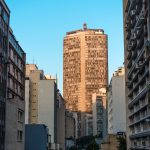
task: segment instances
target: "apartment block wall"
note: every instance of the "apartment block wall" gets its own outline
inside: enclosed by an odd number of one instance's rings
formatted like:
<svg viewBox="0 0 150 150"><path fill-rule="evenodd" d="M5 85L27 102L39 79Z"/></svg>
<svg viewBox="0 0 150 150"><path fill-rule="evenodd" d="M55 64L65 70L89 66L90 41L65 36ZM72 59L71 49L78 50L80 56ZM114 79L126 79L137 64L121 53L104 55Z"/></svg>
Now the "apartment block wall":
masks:
<svg viewBox="0 0 150 150"><path fill-rule="evenodd" d="M125 47L124 51L125 55L125 69L126 75L125 73L126 87L126 99L127 121L127 137L128 149L132 148L133 149L150 149L150 133L149 128L150 130L150 125L149 118L150 120L149 97L149 83L150 81L149 74L150 68L149 70L150 63L149 59L150 53L149 54L150 46L150 1L148 0L134 1L136 0L124 0L124 10L124 39Z"/></svg>
<svg viewBox="0 0 150 150"><path fill-rule="evenodd" d="M30 110L30 83L29 78L26 78L25 83L25 124L29 124L29 120Z"/></svg>
<svg viewBox="0 0 150 150"><path fill-rule="evenodd" d="M59 143L59 147L63 150L65 150L65 137L66 139L65 132L66 129L64 128L66 127L65 120L65 116L66 108L65 110L66 106L65 108L65 102L60 92L58 90L57 92L57 143Z"/></svg>
<svg viewBox="0 0 150 150"><path fill-rule="evenodd" d="M15 150L17 149L24 150L24 140L25 130L24 132L25 124L25 69L26 57L24 52L16 40L11 29L10 28L9 35L9 47L8 54L9 64L7 65L8 69L7 86L7 92L6 111L6 125L5 144L5 150Z"/></svg>
<svg viewBox="0 0 150 150"><path fill-rule="evenodd" d="M103 88L99 91L99 94L94 93L92 96L92 108L93 124L93 133L94 137L96 134L101 140L105 139L105 138L107 134L107 108L106 103L107 105L106 96L106 90L107 89Z"/></svg>
<svg viewBox="0 0 150 150"><path fill-rule="evenodd" d="M29 97L28 94L26 97L26 106L30 105L29 106L28 112L25 114L30 116L26 118L30 121L27 123L32 124L44 124L48 127L50 135L51 135L51 142L53 143L57 143L57 88L56 79L46 78L43 71L38 69L38 67L34 64L27 64L26 67L27 68L26 71L27 75L26 80L26 90L27 94L29 93Z"/></svg>
<svg viewBox="0 0 150 150"><path fill-rule="evenodd" d="M5 115L6 107L6 97L7 97L6 93L7 83L6 85L7 75L7 67L8 49L8 44L9 38L8 40L9 31L9 27L10 11L6 4L3 0L0 0L0 24L3 24L3 26L0 26L0 33L1 41L0 39L1 44L0 55L0 150L4 150L5 136L5 130L6 132L5 123L5 119L6 113Z"/></svg>
<svg viewBox="0 0 150 150"><path fill-rule="evenodd" d="M51 134L51 139L52 143L57 143L57 112L56 107L57 97L56 85L55 80L40 80L39 83L38 101L38 113L37 122L41 124L41 123L46 124L49 130L50 136Z"/></svg>
<svg viewBox="0 0 150 150"><path fill-rule="evenodd" d="M108 95L108 133L111 134L117 134L117 132L126 132L126 109L125 104L126 106L125 95L125 81L124 68L120 68L119 70L114 73L109 86Z"/></svg>

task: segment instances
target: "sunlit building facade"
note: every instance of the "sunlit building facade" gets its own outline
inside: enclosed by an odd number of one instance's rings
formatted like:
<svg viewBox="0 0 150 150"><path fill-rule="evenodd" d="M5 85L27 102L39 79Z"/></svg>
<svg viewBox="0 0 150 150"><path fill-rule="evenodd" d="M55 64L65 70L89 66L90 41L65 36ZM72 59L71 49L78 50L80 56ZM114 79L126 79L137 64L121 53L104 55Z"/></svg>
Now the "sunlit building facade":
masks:
<svg viewBox="0 0 150 150"><path fill-rule="evenodd" d="M102 29L88 29L86 25L87 24L84 24L83 29L70 32L67 33L65 38L64 39L63 65L63 92L64 98L66 101L66 106L68 110L75 111L88 112L92 112L92 94L94 93L98 93L100 88L105 87L107 86L108 82L108 51L107 36Z"/></svg>

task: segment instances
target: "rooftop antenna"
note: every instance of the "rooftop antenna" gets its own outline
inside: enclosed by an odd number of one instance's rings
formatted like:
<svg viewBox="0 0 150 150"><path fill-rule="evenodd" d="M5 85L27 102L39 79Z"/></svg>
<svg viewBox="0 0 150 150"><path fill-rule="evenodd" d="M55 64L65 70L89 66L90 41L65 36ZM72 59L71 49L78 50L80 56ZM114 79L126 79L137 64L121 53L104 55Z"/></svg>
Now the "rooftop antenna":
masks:
<svg viewBox="0 0 150 150"><path fill-rule="evenodd" d="M56 85L58 83L57 74L56 72Z"/></svg>
<svg viewBox="0 0 150 150"><path fill-rule="evenodd" d="M83 30L87 30L87 24L85 22L83 25Z"/></svg>
<svg viewBox="0 0 150 150"><path fill-rule="evenodd" d="M38 65L37 62L37 57L36 59L36 63L35 61L36 65Z"/></svg>
<svg viewBox="0 0 150 150"><path fill-rule="evenodd" d="M34 63L34 56L33 58L33 65Z"/></svg>

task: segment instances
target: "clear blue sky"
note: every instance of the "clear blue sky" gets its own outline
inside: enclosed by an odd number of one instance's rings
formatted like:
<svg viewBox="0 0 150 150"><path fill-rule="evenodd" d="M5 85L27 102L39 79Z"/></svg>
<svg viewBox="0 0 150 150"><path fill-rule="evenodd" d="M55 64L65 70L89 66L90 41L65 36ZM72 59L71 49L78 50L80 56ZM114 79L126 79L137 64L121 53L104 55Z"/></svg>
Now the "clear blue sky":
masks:
<svg viewBox="0 0 150 150"><path fill-rule="evenodd" d="M54 76L57 72L58 77L59 87L62 92L63 74L63 38L68 30L70 31L82 28L82 23L86 22L89 28L100 28L104 29L109 38L109 78L111 77L113 72L120 66L122 66L124 60L123 41L123 30L122 7L122 0L6 0L6 2L11 11L11 15L10 24L13 30L15 35L21 46L27 54L27 63L33 63L33 57L35 63L36 61L40 69L43 69L46 74L50 74Z"/></svg>

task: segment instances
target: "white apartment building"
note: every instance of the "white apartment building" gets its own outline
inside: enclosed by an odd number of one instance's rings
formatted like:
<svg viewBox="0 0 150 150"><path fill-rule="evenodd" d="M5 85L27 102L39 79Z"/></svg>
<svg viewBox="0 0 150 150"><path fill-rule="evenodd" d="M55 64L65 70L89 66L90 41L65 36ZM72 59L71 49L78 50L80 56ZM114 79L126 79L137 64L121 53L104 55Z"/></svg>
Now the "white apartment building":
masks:
<svg viewBox="0 0 150 150"><path fill-rule="evenodd" d="M108 95L108 133L111 134L117 134L119 132L126 132L126 116L125 93L125 78L124 69L125 68L121 67L114 73L112 78L111 79L109 86Z"/></svg>

